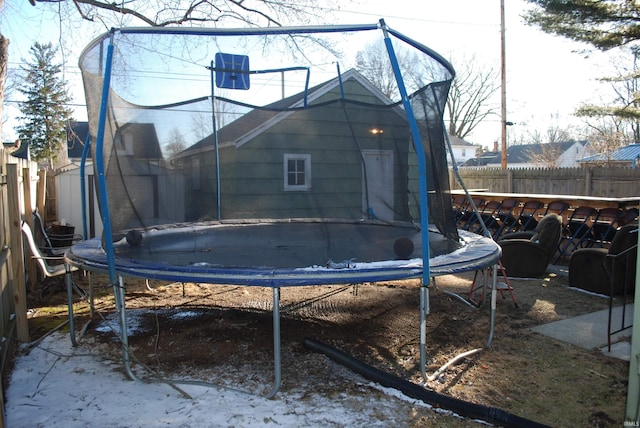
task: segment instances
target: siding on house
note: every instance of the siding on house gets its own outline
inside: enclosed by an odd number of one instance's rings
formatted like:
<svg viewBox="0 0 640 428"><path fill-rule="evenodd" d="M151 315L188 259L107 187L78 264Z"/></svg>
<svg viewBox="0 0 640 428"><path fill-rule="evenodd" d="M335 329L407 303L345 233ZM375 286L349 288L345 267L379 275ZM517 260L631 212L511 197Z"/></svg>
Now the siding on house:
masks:
<svg viewBox="0 0 640 428"><path fill-rule="evenodd" d="M406 119L389 108L377 109L350 103L345 110L339 101L324 106L295 111L281 112L270 117L270 125L255 123L262 132L251 134L251 138L238 138L231 145L227 139L220 147L221 205L222 218L286 218L290 217L359 218L363 216L363 194L366 190L363 181L363 161L360 151L381 150L393 152L393 210L395 219L408 219L408 196L405 189L408 181L408 154L411 144ZM190 189L186 200L198 200L199 211L191 210L188 214L188 220L210 219L216 211L215 156L213 150L203 150L203 144L197 143L202 185L200 189ZM311 157L311 188L306 191L286 191L284 187L284 154L305 154ZM352 77L342 81L346 99L383 105L382 99L359 79ZM320 105L325 101L339 99L341 89L337 86L313 100L312 105ZM191 165L187 149L180 160L187 168ZM383 128L385 133L374 135L370 132L372 127ZM240 129L242 124L234 123L234 127Z"/></svg>

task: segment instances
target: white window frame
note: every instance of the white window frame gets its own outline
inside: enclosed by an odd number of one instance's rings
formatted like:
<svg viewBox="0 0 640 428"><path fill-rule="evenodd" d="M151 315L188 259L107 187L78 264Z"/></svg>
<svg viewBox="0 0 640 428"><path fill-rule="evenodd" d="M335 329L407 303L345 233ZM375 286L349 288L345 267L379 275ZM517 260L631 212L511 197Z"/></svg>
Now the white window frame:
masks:
<svg viewBox="0 0 640 428"><path fill-rule="evenodd" d="M284 156L283 168L284 172L284 178L283 182L285 191L309 191L311 188L311 154L293 154L285 153ZM288 175L289 177L288 162L290 160L304 160L305 176L305 180L304 184L298 185L292 185L288 184Z"/></svg>

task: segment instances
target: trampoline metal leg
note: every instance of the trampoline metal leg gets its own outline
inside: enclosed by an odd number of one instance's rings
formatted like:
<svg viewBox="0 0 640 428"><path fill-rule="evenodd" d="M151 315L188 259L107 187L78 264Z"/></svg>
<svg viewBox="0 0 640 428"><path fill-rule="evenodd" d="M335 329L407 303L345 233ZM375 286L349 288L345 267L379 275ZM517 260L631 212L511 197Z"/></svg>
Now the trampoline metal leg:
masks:
<svg viewBox="0 0 640 428"><path fill-rule="evenodd" d="M86 274L88 275L89 287L89 301L90 319L94 318L95 312L95 291L93 286L92 275L90 271Z"/></svg>
<svg viewBox="0 0 640 428"><path fill-rule="evenodd" d="M264 396L267 398L273 398L278 391L281 384L281 346L280 323L280 287L273 287L273 335L274 357L274 383L271 391Z"/></svg>
<svg viewBox="0 0 640 428"><path fill-rule="evenodd" d="M429 290L427 286L422 285L420 288L420 369L423 379L427 380L426 369L426 318L430 311L429 302Z"/></svg>
<svg viewBox="0 0 640 428"><path fill-rule="evenodd" d="M73 347L77 346L77 343L75 333L75 323L73 307L73 289L72 274L70 266L71 265L65 264L65 279L67 291L68 317L69 326L70 330L70 339Z"/></svg>
<svg viewBox="0 0 640 428"><path fill-rule="evenodd" d="M114 292L116 311L119 317L120 330L120 338L123 348L123 365L128 376L132 380L137 381L138 379L132 371L130 362L130 356L128 342L128 325L126 317L125 300L125 290L123 278L120 276L116 285L114 285Z"/></svg>
<svg viewBox="0 0 640 428"><path fill-rule="evenodd" d="M491 297L490 320L490 329L488 338L486 346L489 347L492 342L494 334L495 322L496 303L497 297L497 275L498 265L494 265L492 271L492 280Z"/></svg>

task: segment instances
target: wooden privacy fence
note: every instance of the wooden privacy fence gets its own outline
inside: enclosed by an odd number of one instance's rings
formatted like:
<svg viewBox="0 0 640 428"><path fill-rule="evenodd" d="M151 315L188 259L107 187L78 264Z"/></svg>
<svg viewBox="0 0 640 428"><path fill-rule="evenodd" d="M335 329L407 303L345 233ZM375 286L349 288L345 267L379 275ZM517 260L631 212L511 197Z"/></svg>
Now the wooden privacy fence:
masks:
<svg viewBox="0 0 640 428"><path fill-rule="evenodd" d="M31 215L25 217L25 213L31 213L34 202L41 208L45 198L33 195L44 195L44 173L38 174L37 164L12 157L4 148L0 147L0 359L3 388L6 375L6 364L9 352L15 342L14 337L20 342L29 342L29 331L27 323L27 310L24 254L21 227L22 217L31 220ZM4 427L4 390L0 387L0 427ZM32 192L33 184L38 182L38 192ZM34 272L35 268L32 264L30 272ZM35 272L30 277L35 279Z"/></svg>
<svg viewBox="0 0 640 428"><path fill-rule="evenodd" d="M528 168L516 169L484 168L459 168L459 173L467 189L485 189L491 192L564 195L577 195L614 198L634 196L640 196L640 169L616 167L604 167L600 168ZM452 190L461 189L461 184L455 179L452 169L450 180Z"/></svg>

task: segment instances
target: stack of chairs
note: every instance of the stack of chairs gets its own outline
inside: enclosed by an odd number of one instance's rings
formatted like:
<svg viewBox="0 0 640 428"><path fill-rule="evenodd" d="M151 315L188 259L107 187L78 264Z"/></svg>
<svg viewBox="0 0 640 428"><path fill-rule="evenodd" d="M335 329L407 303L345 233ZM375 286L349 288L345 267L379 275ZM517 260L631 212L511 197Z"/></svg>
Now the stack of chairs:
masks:
<svg viewBox="0 0 640 428"><path fill-rule="evenodd" d="M457 227L464 230L470 230L471 225L477 221L477 217L473 207L474 205L479 211L482 210L485 204L485 200L478 197L474 197L470 200L465 198L464 204L460 214L457 220Z"/></svg>
<svg viewBox="0 0 640 428"><path fill-rule="evenodd" d="M540 210L544 207L544 203L536 200L526 200L523 204L519 213L518 218L518 222L515 227L508 231L510 232L523 231L527 231L534 230L538 222L538 214Z"/></svg>
<svg viewBox="0 0 640 428"><path fill-rule="evenodd" d="M610 244L619 227L619 220L624 212L620 208L609 207L599 209L595 217L591 226L591 230L586 240L586 246L591 247L596 246L601 248Z"/></svg>
<svg viewBox="0 0 640 428"><path fill-rule="evenodd" d="M583 205L576 208L570 216L563 228L561 240L558 245L559 254L554 263L555 264L563 257L570 254L574 250L585 245L582 244L588 242L591 237L591 227L598 211L594 207Z"/></svg>
<svg viewBox="0 0 640 428"><path fill-rule="evenodd" d="M461 220L465 213L468 202L466 196L462 195L453 195L452 198L453 217L457 224Z"/></svg>
<svg viewBox="0 0 640 428"><path fill-rule="evenodd" d="M517 199L506 199L502 201L500 209L497 215L500 225L493 237L496 241L502 234L512 231L518 227L519 217L519 213L516 214L520 205L520 201Z"/></svg>
<svg viewBox="0 0 640 428"><path fill-rule="evenodd" d="M471 215L469 220L466 225L466 230L482 235L485 227L487 228L492 236L497 232L500 226L498 215L502 205L501 201L489 200L479 209L480 219L475 215Z"/></svg>

